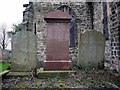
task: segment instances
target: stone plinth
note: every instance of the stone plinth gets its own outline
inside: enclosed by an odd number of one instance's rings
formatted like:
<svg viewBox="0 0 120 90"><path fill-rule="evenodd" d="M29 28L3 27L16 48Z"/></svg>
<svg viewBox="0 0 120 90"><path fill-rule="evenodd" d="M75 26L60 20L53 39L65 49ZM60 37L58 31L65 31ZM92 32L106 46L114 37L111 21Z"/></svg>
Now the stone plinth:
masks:
<svg viewBox="0 0 120 90"><path fill-rule="evenodd" d="M46 60L44 62L44 69L47 70L62 70L66 69L66 70L71 68L71 61L69 61L69 27L70 29L69 24L70 19L71 21L71 16L66 13L65 13L61 11L58 10L50 12L45 15L45 20L47 23L47 30L46 28L47 34L47 47Z"/></svg>

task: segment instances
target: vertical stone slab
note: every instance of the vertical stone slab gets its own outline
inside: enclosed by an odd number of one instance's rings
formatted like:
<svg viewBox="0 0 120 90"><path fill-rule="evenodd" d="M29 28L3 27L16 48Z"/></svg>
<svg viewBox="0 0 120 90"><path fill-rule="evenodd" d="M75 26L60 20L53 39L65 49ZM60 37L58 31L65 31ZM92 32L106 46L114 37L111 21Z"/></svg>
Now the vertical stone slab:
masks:
<svg viewBox="0 0 120 90"><path fill-rule="evenodd" d="M79 44L78 48L79 46L79 50L78 53L79 51L78 58L78 65L81 67L92 67L99 68L97 67L101 68L104 64L104 60L105 44L105 38L103 34L102 33L95 30L90 30L92 31L87 31L84 33L79 35Z"/></svg>
<svg viewBox="0 0 120 90"><path fill-rule="evenodd" d="M69 21L71 20L71 16L66 13L65 13L61 11L58 10L50 12L45 15L45 19L47 23L47 30L46 28L47 34L47 47L46 60L44 62L44 69L47 70L59 70L70 69L71 67L71 61L69 61Z"/></svg>
<svg viewBox="0 0 120 90"><path fill-rule="evenodd" d="M34 33L28 31L23 30L21 31L16 33L12 38L12 65L11 70L14 71L29 71L35 68L36 66L36 36L32 34Z"/></svg>

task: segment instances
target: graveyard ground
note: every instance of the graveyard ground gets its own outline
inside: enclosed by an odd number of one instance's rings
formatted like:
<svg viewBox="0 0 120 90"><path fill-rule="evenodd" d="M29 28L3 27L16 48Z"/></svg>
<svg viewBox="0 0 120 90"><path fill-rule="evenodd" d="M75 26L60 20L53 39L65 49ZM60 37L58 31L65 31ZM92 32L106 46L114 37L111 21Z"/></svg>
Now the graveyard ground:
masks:
<svg viewBox="0 0 120 90"><path fill-rule="evenodd" d="M55 77L39 78L31 76L25 77L21 77L5 78L7 79L3 78L1 85L2 83L2 88L53 88L57 90L67 88L89 88L93 90L97 88L101 88L114 89L120 89L120 75L119 77L118 73L114 72L111 71L106 68L107 69L100 70L85 68L87 69L81 69L77 70L77 72L68 76L64 77L55 76L57 77Z"/></svg>

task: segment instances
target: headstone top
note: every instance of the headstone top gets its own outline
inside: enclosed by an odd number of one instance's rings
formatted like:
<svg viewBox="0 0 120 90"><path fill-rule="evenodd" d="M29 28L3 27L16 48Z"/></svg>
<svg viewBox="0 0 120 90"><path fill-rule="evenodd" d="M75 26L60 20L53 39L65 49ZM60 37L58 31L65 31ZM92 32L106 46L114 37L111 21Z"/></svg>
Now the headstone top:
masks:
<svg viewBox="0 0 120 90"><path fill-rule="evenodd" d="M44 19L53 19L51 20L56 19L65 19L70 20L72 18L69 14L59 10L55 10L55 11L50 12L46 14L45 13Z"/></svg>
<svg viewBox="0 0 120 90"><path fill-rule="evenodd" d="M82 36L83 38L87 36L88 38L90 36L89 40L90 38L94 39L93 43L96 39L97 44L100 40L100 42L105 43L105 37L100 31L94 30L90 30L92 31L87 31L82 34L85 36ZM83 41L86 42L86 40Z"/></svg>

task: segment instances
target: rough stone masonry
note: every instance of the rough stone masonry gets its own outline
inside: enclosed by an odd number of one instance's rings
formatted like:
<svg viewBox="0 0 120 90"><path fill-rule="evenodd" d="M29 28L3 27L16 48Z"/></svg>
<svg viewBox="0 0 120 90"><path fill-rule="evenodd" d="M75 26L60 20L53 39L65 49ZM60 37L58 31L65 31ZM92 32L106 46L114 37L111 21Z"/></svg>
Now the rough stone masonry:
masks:
<svg viewBox="0 0 120 90"><path fill-rule="evenodd" d="M79 2L81 1L72 2L72 0L69 0L69 2L43 2L45 1L39 2L31 2L30 0L29 4L24 4L25 10L23 13L23 21L22 23L24 27L24 29L36 35L37 39L37 60L38 64L37 67L41 67L42 66L42 62L46 59L46 23L44 19L44 15L48 12L52 11L53 10L60 10L69 14L72 16L72 19L70 23L71 29L70 27L70 32L69 51L69 59L72 60L73 65L76 62L78 58L78 36L81 32L81 34L87 31L89 31L93 29L99 31L104 34L105 38L106 38L105 55L105 59L108 63L107 66L118 71L120 70L120 67L118 68L120 61L120 47L119 42L120 26L120 20L119 22L120 14L120 1L118 2Z"/></svg>

